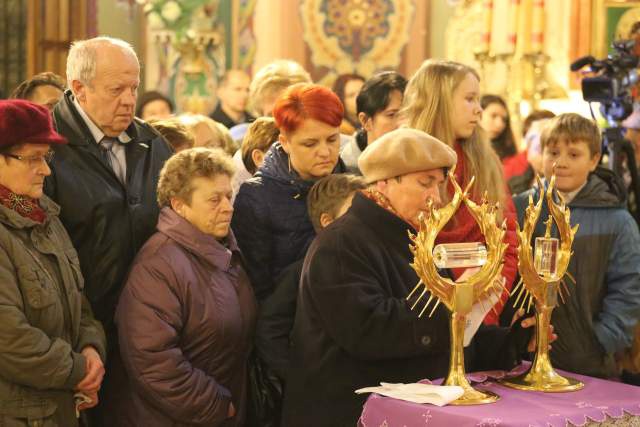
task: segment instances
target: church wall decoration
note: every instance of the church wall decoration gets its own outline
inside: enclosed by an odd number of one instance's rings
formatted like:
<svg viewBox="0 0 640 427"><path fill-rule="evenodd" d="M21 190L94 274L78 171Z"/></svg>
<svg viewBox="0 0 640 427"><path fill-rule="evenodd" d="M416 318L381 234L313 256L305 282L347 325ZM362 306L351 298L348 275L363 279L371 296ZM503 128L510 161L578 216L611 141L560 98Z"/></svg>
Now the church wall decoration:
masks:
<svg viewBox="0 0 640 427"><path fill-rule="evenodd" d="M410 0L300 0L300 10L304 32L304 39L310 53L310 61L313 66L312 75L316 81L330 86L339 75L347 73L356 73L368 77L380 70L399 68L402 52L408 42L416 4Z"/></svg>
<svg viewBox="0 0 640 427"><path fill-rule="evenodd" d="M602 58L613 51L610 44L615 40L628 39L631 27L635 22L640 21L640 1L595 0L594 21L594 34L593 53L598 58Z"/></svg>
<svg viewBox="0 0 640 427"><path fill-rule="evenodd" d="M137 0L143 4L147 20L147 58L148 62L145 67L147 87L163 92L173 99L179 112L189 111L194 113L207 114L213 110L217 102L216 91L220 79L226 67L225 48L225 32L222 24L218 19L219 0Z"/></svg>
<svg viewBox="0 0 640 427"><path fill-rule="evenodd" d="M256 40L253 26L255 6L258 0L232 0L232 18L233 22L231 38L232 60L231 68L243 70L250 74L251 73L256 51Z"/></svg>

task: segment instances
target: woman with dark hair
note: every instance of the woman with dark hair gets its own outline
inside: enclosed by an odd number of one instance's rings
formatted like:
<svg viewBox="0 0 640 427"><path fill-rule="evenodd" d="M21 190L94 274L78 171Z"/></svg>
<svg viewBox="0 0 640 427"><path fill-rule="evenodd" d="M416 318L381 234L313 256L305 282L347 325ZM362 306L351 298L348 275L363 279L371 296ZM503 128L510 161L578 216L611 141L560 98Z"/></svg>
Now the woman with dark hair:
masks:
<svg viewBox="0 0 640 427"><path fill-rule="evenodd" d="M162 119L170 117L174 112L174 104L168 97L157 91L147 91L138 97L135 115L143 120L156 119Z"/></svg>
<svg viewBox="0 0 640 427"><path fill-rule="evenodd" d="M507 105L503 98L496 95L487 94L481 97L480 104L483 110L481 118L481 126L488 135L492 143L494 149L498 155L502 163L505 182L508 182L510 178L523 174L529 166L525 159L519 156L513 132L511 128L509 112Z"/></svg>
<svg viewBox="0 0 640 427"><path fill-rule="evenodd" d="M277 100L273 111L276 124L280 130L279 141L272 145L264 158L264 162L253 177L242 184L235 200L232 227L238 241L239 246L247 261L247 268L258 302L266 298L274 290L274 279L283 269L304 256L309 245L316 235L307 212L306 201L307 194L315 181L332 173L344 172L344 167L339 157L340 137L339 127L343 117L343 106L338 97L329 89L315 84L300 84L291 87Z"/></svg>
<svg viewBox="0 0 640 427"><path fill-rule="evenodd" d="M356 109L356 98L362 87L365 81L365 78L357 74L341 74L336 80L333 86L333 90L339 98L345 109L344 118L340 127L341 134L350 135L352 134L361 127Z"/></svg>
<svg viewBox="0 0 640 427"><path fill-rule="evenodd" d="M371 143L381 136L399 127L400 122L398 113L402 107L403 95L407 82L406 78L395 72L389 71L377 74L366 81L356 99L356 107L359 120L362 126L357 132L354 139L348 142L342 150L341 157L344 162L348 172L360 174L357 164L358 159L363 150Z"/></svg>

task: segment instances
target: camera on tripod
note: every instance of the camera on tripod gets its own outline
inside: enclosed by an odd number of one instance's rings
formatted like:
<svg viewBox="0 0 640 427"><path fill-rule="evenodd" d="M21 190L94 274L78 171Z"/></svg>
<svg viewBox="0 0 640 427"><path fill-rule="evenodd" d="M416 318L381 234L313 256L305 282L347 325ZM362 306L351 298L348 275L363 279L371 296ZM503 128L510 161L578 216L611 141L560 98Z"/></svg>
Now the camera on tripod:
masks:
<svg viewBox="0 0 640 427"><path fill-rule="evenodd" d="M640 201L640 179L635 158L635 149L629 140L625 139L624 130L620 123L633 112L634 104L633 88L640 80L640 76L637 69L640 61L640 57L636 54L636 39L614 41L612 45L614 52L604 59L598 61L592 56L587 56L580 58L571 64L571 71L577 71L588 65L595 76L586 77L582 79L582 92L584 100L588 102L599 102L602 115L608 120L609 127L603 130L603 147L602 154L607 153L607 164L621 178L628 174L631 179L631 184L628 190L633 194L636 201ZM640 209L635 209L635 220L640 224ZM603 156L600 161L605 161Z"/></svg>
<svg viewBox="0 0 640 427"><path fill-rule="evenodd" d="M640 79L637 69L640 58L633 53L636 46L636 39L615 41L611 44L615 52L604 59L598 61L592 56L587 56L580 58L571 64L571 71L577 71L587 66L598 75L591 77L585 77L582 81L582 92L584 100L588 102L599 102L601 112L613 127L631 114L633 110L633 100L631 89Z"/></svg>

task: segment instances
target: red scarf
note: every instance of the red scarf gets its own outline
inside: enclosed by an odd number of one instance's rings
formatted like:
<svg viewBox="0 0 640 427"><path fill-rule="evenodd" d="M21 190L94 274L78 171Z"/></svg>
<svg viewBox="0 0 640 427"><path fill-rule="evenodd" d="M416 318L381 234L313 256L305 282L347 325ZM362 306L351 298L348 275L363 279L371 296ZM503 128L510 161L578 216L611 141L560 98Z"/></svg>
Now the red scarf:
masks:
<svg viewBox="0 0 640 427"><path fill-rule="evenodd" d="M0 184L0 203L4 206L13 210L24 217L39 223L43 223L47 217L45 210L41 207L38 200L25 196L17 194Z"/></svg>
<svg viewBox="0 0 640 427"><path fill-rule="evenodd" d="M454 218L438 235L436 243L486 242L477 224L465 205L461 204ZM506 196L506 206L503 206L503 215L507 220L507 230L504 241L509 245L505 253L504 264L502 274L506 279L505 286L509 291L512 287L517 273L517 254L516 217L514 204L509 194ZM464 179L465 171L465 158L461 146L457 143L455 147L458 158L455 173L456 180L462 189L466 188L468 182ZM491 310L484 320L484 324L497 324L499 320L497 315ZM494 308L498 314L502 312L503 307L509 295L505 292ZM458 278L465 269L452 269L453 277ZM453 193L453 186L449 183L449 193ZM478 204L481 201L473 199Z"/></svg>
<svg viewBox="0 0 640 427"><path fill-rule="evenodd" d="M365 189L360 192L367 198L375 202L379 206L395 215L406 222L407 222L404 218L400 217L391 204L388 198L383 194L376 190L370 189ZM417 230L417 229L412 223L411 225Z"/></svg>

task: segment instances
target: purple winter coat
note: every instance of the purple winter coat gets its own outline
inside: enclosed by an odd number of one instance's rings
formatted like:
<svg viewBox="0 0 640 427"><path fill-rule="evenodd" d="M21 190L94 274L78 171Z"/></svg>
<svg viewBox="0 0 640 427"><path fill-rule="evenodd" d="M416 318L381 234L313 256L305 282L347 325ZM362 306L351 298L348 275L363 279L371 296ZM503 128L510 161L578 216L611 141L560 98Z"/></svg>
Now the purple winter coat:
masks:
<svg viewBox="0 0 640 427"><path fill-rule="evenodd" d="M240 426L244 424L247 402L247 361L252 345L256 314L256 305L249 279L243 268L234 235L229 233L226 247L211 236L205 234L166 206L161 211L156 232L146 243L137 256L120 299L116 314L121 355L130 380L117 416L121 421L117 425L134 426ZM236 417L227 420L229 401L236 407Z"/></svg>

